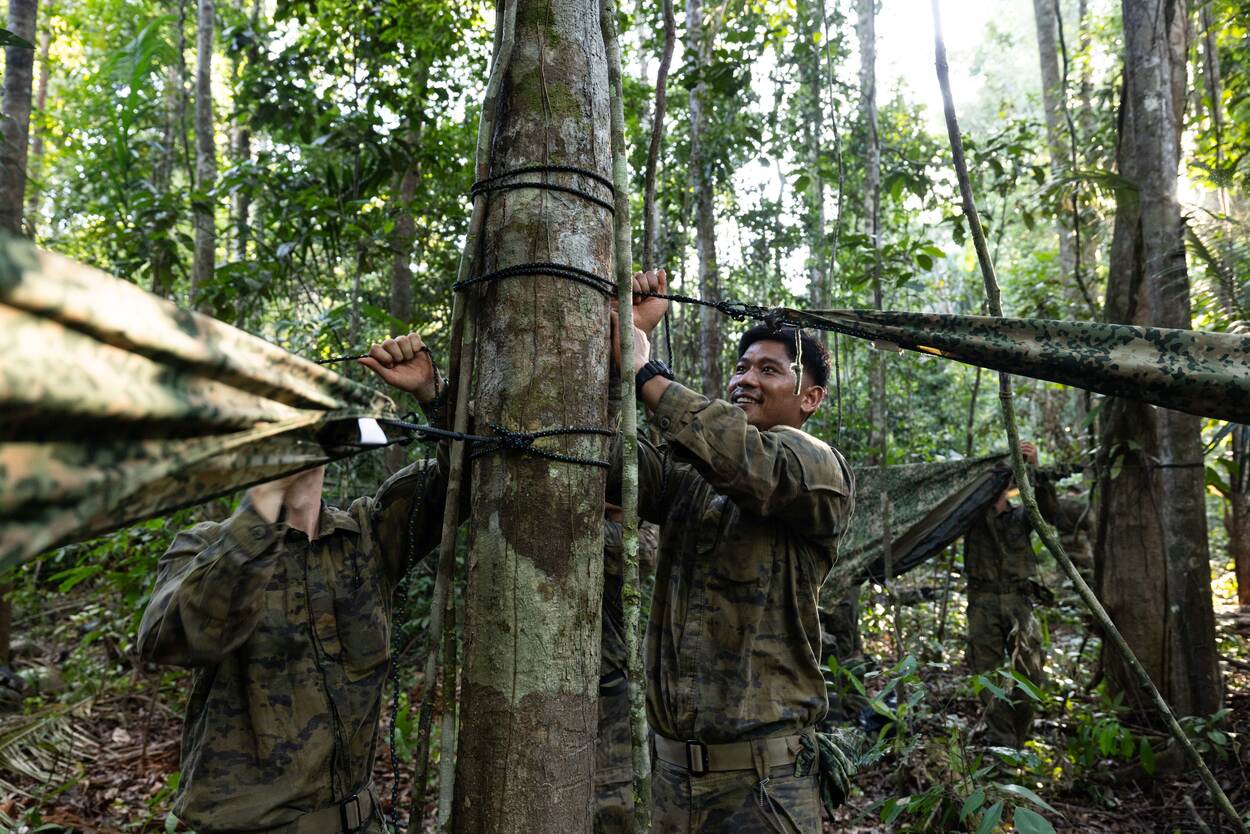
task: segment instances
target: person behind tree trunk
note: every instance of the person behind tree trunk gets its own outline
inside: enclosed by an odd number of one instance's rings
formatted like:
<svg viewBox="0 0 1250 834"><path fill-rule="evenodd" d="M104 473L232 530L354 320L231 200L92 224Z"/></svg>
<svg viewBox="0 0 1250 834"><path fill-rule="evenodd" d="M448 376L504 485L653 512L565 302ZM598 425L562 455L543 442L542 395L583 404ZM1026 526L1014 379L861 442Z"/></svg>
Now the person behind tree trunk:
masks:
<svg viewBox="0 0 1250 834"><path fill-rule="evenodd" d="M322 501L324 466L252 488L229 520L200 524L179 534L159 562L156 586L139 628L139 652L145 660L193 669L182 738L181 777L174 808L176 816L198 832L269 832L273 834L340 834L384 831L380 808L370 782L384 685L390 662L391 593L408 567L409 554L423 557L438 541L446 483L443 447L430 470L419 462L396 473L371 497L359 498L345 512ZM363 363L388 383L415 396L432 422L441 422L436 375L428 352L416 333L374 345Z"/></svg>
<svg viewBox="0 0 1250 834"><path fill-rule="evenodd" d="M1094 561L1092 544L1090 538L1093 528L1093 514L1090 502L1081 493L1078 487L1070 486L1065 496L1059 498L1057 526L1060 532L1061 543L1073 562L1087 582L1092 585L1094 581Z"/></svg>
<svg viewBox="0 0 1250 834"><path fill-rule="evenodd" d="M1033 530L1025 508L1008 502L1009 486L973 523L966 534L964 567L968 583L968 665L973 673L986 673L1008 664L1032 683L1041 685L1044 675L1042 632L1033 611L1036 602L1051 603L1054 595L1039 583L1038 565L1031 539ZM1015 686L1005 686L1010 703L994 697L989 688L982 690L982 700L986 705L984 739L990 745L1020 748L1029 737L1034 713L1032 700ZM1052 480L1038 472L1036 479L1036 494L1039 507L1046 521L1066 529ZM1035 467L1038 461L1035 445L1022 442L1021 452L1027 464Z"/></svg>
<svg viewBox="0 0 1250 834"><path fill-rule="evenodd" d="M595 800L593 829L596 834L629 834L633 829L633 778L628 666L622 593L623 587L623 546L620 508L609 504L605 513L604 574L602 603L601 658L598 704L598 725L595 753ZM638 559L641 563L655 550L657 533L653 524L639 525Z"/></svg>
<svg viewBox="0 0 1250 834"><path fill-rule="evenodd" d="M640 397L666 444L658 448L639 436L639 515L660 525L660 544L646 641L647 719L655 734L655 766L652 783L653 833L820 832L822 796L831 795L830 782L845 790L847 773L830 769L825 737L818 738L815 727L826 712L817 591L830 569L853 507L854 479L843 455L799 428L822 403L829 372L828 352L817 341L792 328L748 330L739 343L739 359L728 386L728 401L709 399L674 381L663 363L649 362L649 334L663 317L667 300L635 295L635 356L630 357ZM635 293L667 291L663 270L635 276ZM608 485L619 484L620 444Z"/></svg>

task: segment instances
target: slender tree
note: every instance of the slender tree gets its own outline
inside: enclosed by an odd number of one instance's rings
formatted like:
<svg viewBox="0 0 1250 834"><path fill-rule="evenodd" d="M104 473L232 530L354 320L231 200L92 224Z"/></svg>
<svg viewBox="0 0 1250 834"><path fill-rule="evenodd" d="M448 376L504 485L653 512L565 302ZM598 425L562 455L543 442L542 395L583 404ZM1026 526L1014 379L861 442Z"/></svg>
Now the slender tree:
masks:
<svg viewBox="0 0 1250 834"><path fill-rule="evenodd" d="M803 146L803 164L808 180L804 195L806 221L804 229L809 252L807 266L808 298L815 309L823 309L829 307L828 263L824 241L826 228L825 183L820 170L824 121L823 98L823 79L821 27L824 0L804 0L797 6L798 33L802 42L797 50L800 86Z"/></svg>
<svg viewBox="0 0 1250 834"><path fill-rule="evenodd" d="M511 453L480 456L473 460L469 563L462 683L462 721L455 785L454 828L464 833L590 830L602 575L604 470ZM495 425L517 430L605 425L607 417L608 299L584 284L533 273L487 284L478 299L475 410L479 428ZM576 166L611 178L608 76L598 5L594 0L510 0L499 10L504 27L496 68L504 71L497 108L488 99L487 108L499 114L491 135L493 177L534 164ZM611 282L613 232L610 215L601 207L575 196L530 187L489 194L482 240L481 274L529 263L554 263L587 270ZM567 436L538 441L572 454L604 458L608 449L600 436ZM524 176L600 193L603 185L567 171Z"/></svg>
<svg viewBox="0 0 1250 834"><path fill-rule="evenodd" d="M1097 543L1100 591L1108 609L1151 676L1177 713L1212 714L1222 702L1222 686L1215 644L1199 417L1114 399L1105 410ZM1117 161L1119 173L1137 186L1118 195L1105 313L1107 321L1178 328L1192 326L1182 220L1176 192L1184 105L1188 19L1184 0L1122 0L1125 50ZM1143 711L1148 701L1130 670L1109 652L1105 659L1109 680Z"/></svg>
<svg viewBox="0 0 1250 834"><path fill-rule="evenodd" d="M876 0L857 0L857 32L861 56L860 73L861 120L866 139L865 178L865 222L873 249L872 283L873 309L883 310L883 295L881 261L882 240L881 223L881 193L880 150L876 96L876 38L875 34ZM871 351L870 423L868 461L872 466L885 464L888 438L888 416L886 396L886 355L880 351Z"/></svg>
<svg viewBox="0 0 1250 834"><path fill-rule="evenodd" d="M0 127L3 143L0 149L0 228L14 235L22 235L24 199L27 174L27 147L30 117L34 51L30 47L10 46L5 49L5 72L3 92L3 112ZM37 0L9 0L8 29L29 44L35 41ZM12 604L9 596L13 589L12 581L4 577L0 579L0 667L9 665L12 619Z"/></svg>
<svg viewBox="0 0 1250 834"><path fill-rule="evenodd" d="M3 143L0 147L0 228L14 234L22 234L23 213L27 175L28 140L33 76L34 50L28 46L12 45L5 49L5 73L3 85L3 112L0 127ZM38 0L10 0L7 28L30 45L34 43Z"/></svg>
<svg viewBox="0 0 1250 834"><path fill-rule="evenodd" d="M46 25L39 35L39 62L40 72L34 106L34 112L39 118L31 132L29 159L27 165L33 186L29 190L25 217L32 234L36 231L35 227L38 222L42 188L40 177L44 147L45 122L43 115L46 108L50 70L49 60L51 40L51 30Z"/></svg>
<svg viewBox="0 0 1250 834"><path fill-rule="evenodd" d="M1042 84L1042 96L1052 177L1057 178L1063 175L1070 150L1066 135L1063 97L1065 92L1061 77L1056 32L1057 21L1056 10L1057 0L1033 0L1038 50ZM1075 244L1072 231L1057 219L1056 226L1059 241L1061 273L1065 278L1073 274L1076 262Z"/></svg>
<svg viewBox="0 0 1250 834"><path fill-rule="evenodd" d="M197 50L195 84L196 185L197 197L193 204L195 233L191 297L193 306L208 310L203 288L212 280L215 268L216 237L214 200L211 195L216 180L216 159L212 96L212 61L214 38L214 0L198 0L197 29Z"/></svg>
<svg viewBox="0 0 1250 834"><path fill-rule="evenodd" d="M703 0L687 0L686 5L689 61L693 63L698 80L689 92L690 138L689 167L695 218L695 242L699 291L702 297L709 300L719 300L720 287L716 245L715 186L710 155L707 148L709 122L707 85L703 77L710 65L714 41L713 26L705 18ZM700 309L698 354L702 394L711 397L719 396L722 390L720 313L713 309L704 306Z"/></svg>

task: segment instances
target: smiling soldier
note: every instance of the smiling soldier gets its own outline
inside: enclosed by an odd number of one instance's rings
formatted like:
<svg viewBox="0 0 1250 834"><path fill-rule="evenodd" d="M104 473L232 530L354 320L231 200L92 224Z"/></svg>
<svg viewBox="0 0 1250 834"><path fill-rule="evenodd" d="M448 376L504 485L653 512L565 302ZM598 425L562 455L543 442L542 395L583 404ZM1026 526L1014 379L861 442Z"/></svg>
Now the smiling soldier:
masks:
<svg viewBox="0 0 1250 834"><path fill-rule="evenodd" d="M795 329L750 328L742 337L726 401L706 398L674 381L668 367L649 359L648 335L663 317L668 300L637 295L634 311L635 354L632 358L638 393L666 443L659 449L640 437L639 466L640 515L662 528L646 646L648 720L655 733L657 766L653 778L653 832L820 832L819 769L799 763L816 746L815 727L828 708L819 660L818 589L830 569L853 507L854 480L842 454L799 428L821 406L829 374L829 357L824 345ZM664 271L635 275L635 293L667 291Z"/></svg>

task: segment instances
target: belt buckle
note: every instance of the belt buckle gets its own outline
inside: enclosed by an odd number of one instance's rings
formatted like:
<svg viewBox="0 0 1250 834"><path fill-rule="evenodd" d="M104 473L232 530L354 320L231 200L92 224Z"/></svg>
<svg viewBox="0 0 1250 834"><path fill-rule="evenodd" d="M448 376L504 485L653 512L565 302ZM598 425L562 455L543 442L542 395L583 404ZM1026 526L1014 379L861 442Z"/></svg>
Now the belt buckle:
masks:
<svg viewBox="0 0 1250 834"><path fill-rule="evenodd" d="M690 774L698 776L705 775L709 769L707 745L697 740L687 740L686 745L686 766Z"/></svg>
<svg viewBox="0 0 1250 834"><path fill-rule="evenodd" d="M347 833L354 832L360 828L363 822L359 794L355 794L344 801L339 805L340 817L340 824L342 831Z"/></svg>

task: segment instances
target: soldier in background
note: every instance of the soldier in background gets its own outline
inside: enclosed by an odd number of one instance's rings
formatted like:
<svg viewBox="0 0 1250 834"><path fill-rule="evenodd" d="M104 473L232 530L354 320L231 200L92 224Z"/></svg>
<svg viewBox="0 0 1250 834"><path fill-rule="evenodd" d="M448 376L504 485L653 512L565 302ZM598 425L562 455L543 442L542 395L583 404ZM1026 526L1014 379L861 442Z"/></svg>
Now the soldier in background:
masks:
<svg viewBox="0 0 1250 834"><path fill-rule="evenodd" d="M1033 528L1024 507L1009 502L1010 484L973 523L965 537L964 567L968 582L968 665L973 673L985 673L1007 665L1039 686L1045 676L1041 629L1034 613L1035 605L1052 603L1055 595L1039 582L1038 559L1032 545ZM990 745L1020 748L1029 737L1034 713L1033 701L1015 686L1004 686L1012 703L995 698L988 689L981 691L986 708L983 740ZM1035 480L1035 494L1043 517L1062 531L1070 531L1078 517L1061 512L1055 488L1050 478L1039 472ZM1036 466L1038 461L1036 446L1022 442L1021 452L1027 465Z"/></svg>
<svg viewBox="0 0 1250 834"><path fill-rule="evenodd" d="M252 488L229 520L203 523L179 534L159 562L156 586L139 628L139 652L145 660L194 669L182 736L181 777L174 809L179 819L198 831L290 832L294 834L382 834L381 809L370 783L384 685L390 665L391 593L407 569L409 554L421 557L438 543L446 483L442 447L439 462L428 472L421 462L395 473L374 496L358 499L344 512L322 501L324 466ZM416 333L373 346L363 363L389 384L414 395L434 423L440 423L436 371Z"/></svg>

